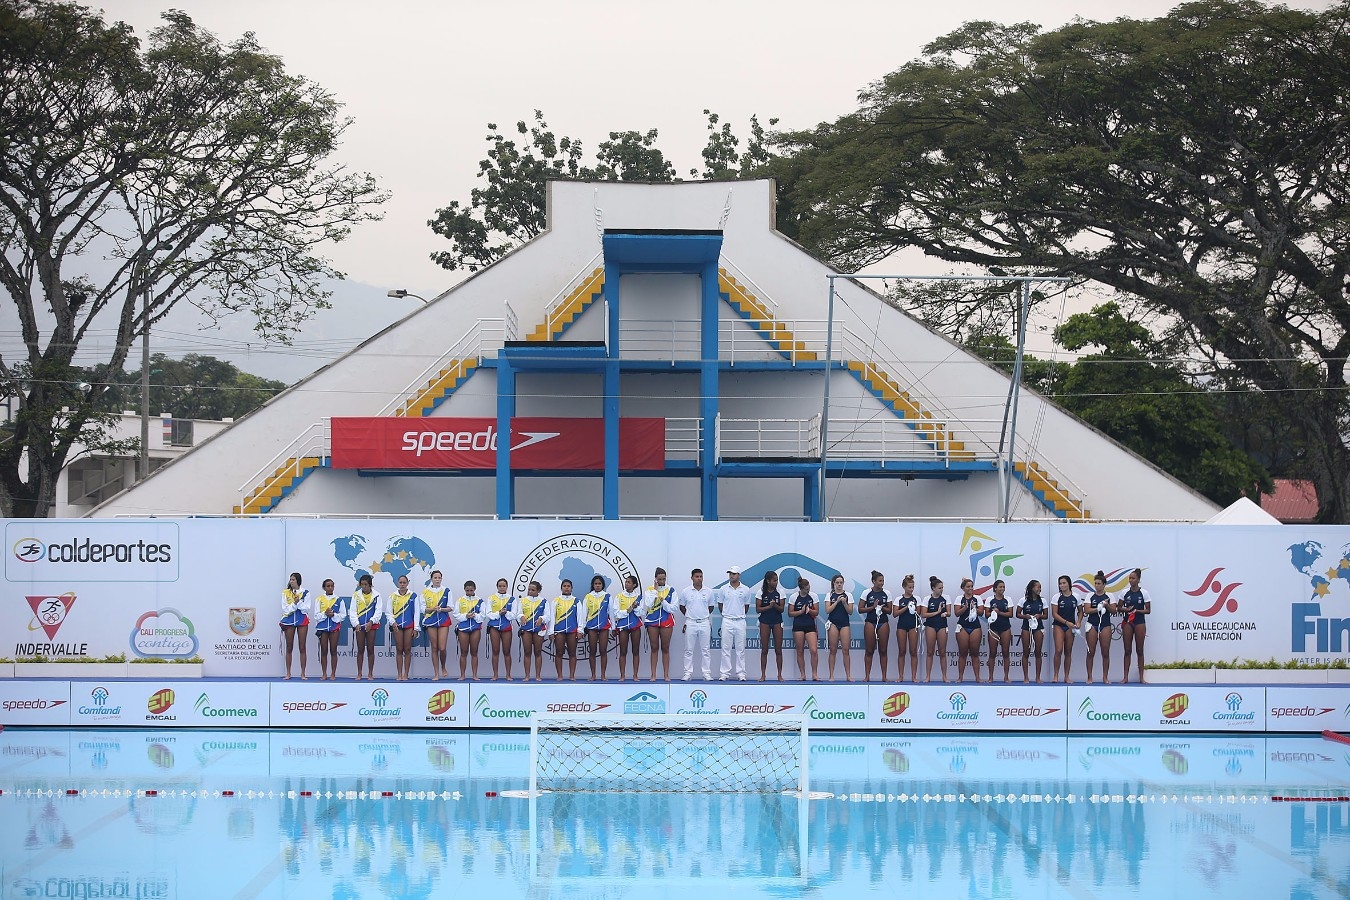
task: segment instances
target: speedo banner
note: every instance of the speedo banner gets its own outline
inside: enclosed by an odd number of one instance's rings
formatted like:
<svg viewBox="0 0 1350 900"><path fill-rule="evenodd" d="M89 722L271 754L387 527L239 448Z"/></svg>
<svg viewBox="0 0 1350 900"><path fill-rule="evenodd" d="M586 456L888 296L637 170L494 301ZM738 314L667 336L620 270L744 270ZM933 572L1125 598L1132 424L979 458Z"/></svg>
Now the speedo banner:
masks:
<svg viewBox="0 0 1350 900"><path fill-rule="evenodd" d="M494 469L501 439L495 418L434 418L335 417L331 420L332 468L341 469ZM511 419L510 458L512 469L555 470L600 470L604 468L604 420L585 418L519 417ZM619 468L623 470L662 470L665 464L665 420L660 418L621 418Z"/></svg>

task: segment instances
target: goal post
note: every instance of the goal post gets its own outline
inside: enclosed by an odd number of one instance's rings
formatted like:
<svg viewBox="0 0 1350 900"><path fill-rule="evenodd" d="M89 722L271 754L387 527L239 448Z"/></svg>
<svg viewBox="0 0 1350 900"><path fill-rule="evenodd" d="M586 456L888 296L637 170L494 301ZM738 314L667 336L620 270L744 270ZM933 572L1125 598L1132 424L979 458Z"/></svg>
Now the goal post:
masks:
<svg viewBox="0 0 1350 900"><path fill-rule="evenodd" d="M807 798L809 787L809 724L805 717L704 715L645 715L537 714L531 717L530 760L530 795L543 791L595 792L751 793L794 792Z"/></svg>

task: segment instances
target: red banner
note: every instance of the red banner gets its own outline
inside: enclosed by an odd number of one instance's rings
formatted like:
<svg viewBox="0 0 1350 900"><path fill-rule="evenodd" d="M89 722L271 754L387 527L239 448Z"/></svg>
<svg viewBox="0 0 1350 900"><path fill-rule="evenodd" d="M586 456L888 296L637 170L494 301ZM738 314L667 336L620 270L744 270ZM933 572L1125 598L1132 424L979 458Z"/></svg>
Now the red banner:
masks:
<svg viewBox="0 0 1350 900"><path fill-rule="evenodd" d="M334 417L331 421L332 467L341 469L495 469L499 437L496 418ZM602 419L518 417L511 420L511 469L560 470L602 470L604 466L604 427ZM620 470L662 470L665 464L665 420L660 418L621 418L620 423Z"/></svg>

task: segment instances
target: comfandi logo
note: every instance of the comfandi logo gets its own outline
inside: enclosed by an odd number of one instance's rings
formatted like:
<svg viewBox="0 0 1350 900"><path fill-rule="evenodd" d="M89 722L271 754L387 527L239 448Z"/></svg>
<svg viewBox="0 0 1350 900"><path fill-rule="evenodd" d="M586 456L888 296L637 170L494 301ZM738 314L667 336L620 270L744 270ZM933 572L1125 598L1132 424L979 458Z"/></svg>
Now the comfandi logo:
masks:
<svg viewBox="0 0 1350 900"><path fill-rule="evenodd" d="M479 695L473 706L474 715L482 718L494 720L528 720L533 714L532 710L516 708L512 709L496 708L491 703L488 694L484 693Z"/></svg>
<svg viewBox="0 0 1350 900"><path fill-rule="evenodd" d="M1253 722L1256 715L1255 711L1241 711L1244 700L1243 696L1237 691L1230 691L1225 698L1226 711L1215 711L1212 715L1213 719L1220 722L1243 723Z"/></svg>
<svg viewBox="0 0 1350 900"><path fill-rule="evenodd" d="M971 723L978 722L980 713L976 711L966 712L968 697L963 693L958 691L950 694L948 700L950 710L940 711L935 716L940 720L964 723Z"/></svg>
<svg viewBox="0 0 1350 900"><path fill-rule="evenodd" d="M666 713L666 702L656 695L647 691L641 691L624 700L624 714L641 714L662 715Z"/></svg>
<svg viewBox="0 0 1350 900"><path fill-rule="evenodd" d="M676 715L714 715L722 713L722 707L714 705L709 705L710 697L707 691L697 687L688 693L688 706L680 706L675 709Z"/></svg>
<svg viewBox="0 0 1350 900"><path fill-rule="evenodd" d="M89 704L77 707L78 715L106 718L114 718L121 715L122 709L120 705L110 703L111 693L106 687L98 686L90 690Z"/></svg>
<svg viewBox="0 0 1350 900"><path fill-rule="evenodd" d="M371 693L370 705L363 705L358 708L358 715L366 717L384 719L399 719L402 714L402 706L390 706L391 694L386 688L375 688Z"/></svg>
<svg viewBox="0 0 1350 900"><path fill-rule="evenodd" d="M222 718L255 719L259 718L259 710L254 707L218 707L212 704L208 694L204 692L199 695L194 704L194 708L198 714L206 718Z"/></svg>
<svg viewBox="0 0 1350 900"><path fill-rule="evenodd" d="M1142 714L1137 712L1099 711L1095 709L1092 696L1088 696L1083 700L1078 709L1079 716L1089 722L1141 722Z"/></svg>
<svg viewBox="0 0 1350 900"><path fill-rule="evenodd" d="M705 707L708 697L707 693L700 689L691 692L690 697L691 704L695 710L701 710Z"/></svg>
<svg viewBox="0 0 1350 900"><path fill-rule="evenodd" d="M802 706L803 713L807 718L817 721L852 720L860 720L865 719L865 715L862 711L846 710L827 710L821 709L815 697L811 694Z"/></svg>

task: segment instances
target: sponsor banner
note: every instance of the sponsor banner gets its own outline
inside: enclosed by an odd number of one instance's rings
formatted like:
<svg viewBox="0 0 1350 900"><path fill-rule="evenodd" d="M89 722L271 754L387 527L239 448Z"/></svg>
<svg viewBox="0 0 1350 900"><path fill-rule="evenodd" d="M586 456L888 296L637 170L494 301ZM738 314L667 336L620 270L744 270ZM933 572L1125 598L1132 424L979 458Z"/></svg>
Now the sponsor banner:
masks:
<svg viewBox="0 0 1350 900"><path fill-rule="evenodd" d="M15 787L49 788L50 783L46 780L52 776L67 774L71 768L72 740L73 734L61 731L7 731L0 742L0 775ZM34 778L36 783L26 783L25 778Z"/></svg>
<svg viewBox="0 0 1350 900"><path fill-rule="evenodd" d="M1278 736L1267 738L1264 746L1265 782L1273 788L1272 793L1283 793L1279 788L1286 785L1296 788L1290 793L1303 793L1309 783L1323 783L1329 786L1343 786L1350 783L1350 749L1344 745L1327 741L1319 737Z"/></svg>
<svg viewBox="0 0 1350 900"><path fill-rule="evenodd" d="M1265 688L1258 686L1167 686L1133 685L1129 686L1071 685L1068 690L1069 728L1076 731L1236 731L1259 732L1265 729Z"/></svg>
<svg viewBox="0 0 1350 900"><path fill-rule="evenodd" d="M270 723L269 708L270 686L265 682L202 681L144 681L127 683L128 692L116 694L123 708L121 724L145 727L268 727Z"/></svg>
<svg viewBox="0 0 1350 900"><path fill-rule="evenodd" d="M54 582L58 583L173 582L178 580L181 549L178 522L160 519L140 521L58 520L26 520L8 520L5 529L5 574L8 581L21 583Z"/></svg>
<svg viewBox="0 0 1350 900"><path fill-rule="evenodd" d="M1343 733L1350 732L1350 690L1344 689L1303 686L1272 686L1265 688L1265 729L1272 732L1320 732L1326 730Z"/></svg>
<svg viewBox="0 0 1350 900"><path fill-rule="evenodd" d="M774 715L806 718L812 730L853 730L867 728L867 691L862 685L749 683L691 683L677 682L669 685L671 704L670 713L681 715Z"/></svg>
<svg viewBox="0 0 1350 900"><path fill-rule="evenodd" d="M476 728L529 729L531 716L541 712L578 715L663 715L670 712L672 686L664 683L616 683L601 684L577 683L511 684L477 683L470 686L471 707L469 724Z"/></svg>
<svg viewBox="0 0 1350 900"><path fill-rule="evenodd" d="M0 679L0 725L67 726L71 724L70 711L71 683L59 680L34 680Z"/></svg>
<svg viewBox="0 0 1350 900"><path fill-rule="evenodd" d="M146 710L142 683L117 680L102 681L80 681L70 682L70 724L77 726L101 726L142 725Z"/></svg>
<svg viewBox="0 0 1350 900"><path fill-rule="evenodd" d="M1063 731L1067 724L1065 688L1045 685L927 684L918 685L901 683L892 685L870 685L868 689L868 727L887 729L945 730L950 729L1040 731Z"/></svg>
<svg viewBox="0 0 1350 900"><path fill-rule="evenodd" d="M294 680L271 684L270 720L272 727L447 728L465 728L469 723L467 683L418 681L402 682L303 682Z"/></svg>
<svg viewBox="0 0 1350 900"><path fill-rule="evenodd" d="M332 468L343 469L495 469L499 439L496 417L466 418L333 417L332 422ZM600 470L604 468L604 419L541 417L516 417L511 420L511 464L513 469L554 470ZM620 470L662 470L665 466L665 420L660 418L621 418L619 424Z"/></svg>
<svg viewBox="0 0 1350 900"><path fill-rule="evenodd" d="M524 732L491 731L487 732L473 732L468 735L469 744L470 774L477 778L487 777L504 779L519 782L523 776L528 780L530 745L529 734Z"/></svg>

